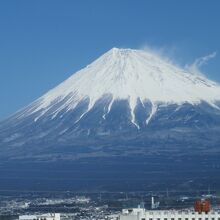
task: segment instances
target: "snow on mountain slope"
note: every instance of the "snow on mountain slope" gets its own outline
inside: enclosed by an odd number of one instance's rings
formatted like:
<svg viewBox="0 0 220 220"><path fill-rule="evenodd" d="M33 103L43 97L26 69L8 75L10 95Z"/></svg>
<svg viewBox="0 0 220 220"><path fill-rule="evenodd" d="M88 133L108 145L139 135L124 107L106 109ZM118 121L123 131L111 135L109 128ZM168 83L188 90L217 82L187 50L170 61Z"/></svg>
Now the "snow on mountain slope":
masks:
<svg viewBox="0 0 220 220"><path fill-rule="evenodd" d="M152 117L157 111L157 103L176 104L189 103L194 105L204 101L208 103L214 107L218 108L215 104L217 100L220 100L220 86L216 83L202 76L193 74L170 63L162 59L158 56L141 50L123 49L113 48L88 66L72 75L72 76L37 100L36 104L26 114L30 115L39 111L39 116L34 120L36 121L41 117L56 104L60 101L61 104L53 110L52 118L55 118L59 112L73 110L81 101L89 98L89 104L87 110L79 117L78 121L88 112L92 109L95 103L105 95L111 95L111 101L108 105L103 116L103 120L111 110L111 106L115 100L128 100L130 108L131 117L131 121L137 126L134 112L138 99L143 103L147 101L152 102L152 108L150 116L146 120L147 125Z"/></svg>

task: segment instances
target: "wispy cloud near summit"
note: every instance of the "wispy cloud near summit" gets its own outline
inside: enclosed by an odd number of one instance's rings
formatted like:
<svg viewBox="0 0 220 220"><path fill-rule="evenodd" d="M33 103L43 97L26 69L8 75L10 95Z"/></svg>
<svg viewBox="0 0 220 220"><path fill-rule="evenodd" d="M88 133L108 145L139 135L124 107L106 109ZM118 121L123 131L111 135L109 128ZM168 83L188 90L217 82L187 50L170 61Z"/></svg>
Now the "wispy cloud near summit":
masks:
<svg viewBox="0 0 220 220"><path fill-rule="evenodd" d="M200 74L201 76L202 73L200 69L202 66L207 64L209 60L215 58L217 54L217 52L213 52L213 53L207 55L203 57L198 58L190 65L186 65L186 69L193 73L198 74Z"/></svg>

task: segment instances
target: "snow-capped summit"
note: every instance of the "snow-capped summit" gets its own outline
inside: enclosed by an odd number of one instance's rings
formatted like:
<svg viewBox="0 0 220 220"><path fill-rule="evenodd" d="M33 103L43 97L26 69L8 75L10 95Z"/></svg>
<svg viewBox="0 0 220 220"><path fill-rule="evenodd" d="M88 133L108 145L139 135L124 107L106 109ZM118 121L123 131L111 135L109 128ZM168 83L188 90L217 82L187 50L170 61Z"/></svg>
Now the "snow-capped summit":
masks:
<svg viewBox="0 0 220 220"><path fill-rule="evenodd" d="M216 107L215 102L220 99L220 86L216 83L202 76L196 75L189 72L168 62L156 55L142 50L124 49L113 48L85 68L77 72L58 86L50 91L39 99L37 103L29 114L41 111L40 115L36 117L36 121L53 107L51 115L54 119L59 112L73 110L82 100L89 99L89 103L87 109L80 115L79 119L92 109L96 102L106 95L111 95L111 100L105 108L103 115L104 119L111 110L112 105L115 100L128 100L131 116L131 121L136 124L135 111L138 99L142 104L147 101L152 103L151 113L155 113L158 103L173 104L179 104L186 103L197 104L204 101ZM57 106L57 102L62 102L62 105ZM147 124L150 118L146 118Z"/></svg>
<svg viewBox="0 0 220 220"><path fill-rule="evenodd" d="M220 85L202 76L191 73L184 69L170 63L158 56L147 51L128 49L121 49L113 48L92 63L81 70L75 73L65 81L35 101L25 108L21 110L0 125L0 143L10 143L24 145L28 142L33 143L37 142L42 143L49 143L50 141L61 140L69 144L69 140L75 140L75 138L108 136L109 138L114 135L121 136L134 135L135 133L148 132L155 129L160 130L178 128L192 128L201 129L220 124Z"/></svg>
<svg viewBox="0 0 220 220"><path fill-rule="evenodd" d="M174 65L154 54L139 50L113 48L88 66L74 74L68 79L23 109L4 121L0 123L0 154L3 176L7 175L11 178L17 168L25 169L21 172L22 178L18 179L19 188L24 175L31 178L25 178L25 186L35 183L34 189L48 183L46 190L57 182L58 190L62 181L69 191L74 183L77 191L84 185L86 191L88 186L95 187L94 191L104 189L102 184L106 182L107 189L115 190L118 181L121 177L122 186L119 191L124 190L124 183L129 190L135 185L141 186L145 192L150 187L156 189L156 181L162 183L161 188L166 187L168 177L171 189L176 183L174 180L178 179L180 188L195 186L201 187L201 182L194 173L199 173L203 182L207 185L207 178L204 178L204 172L213 184L210 174L217 177L220 151L219 147L220 139L220 85L204 77L191 73L184 69ZM7 181L3 181L3 186L9 187ZM9 164L9 170L5 168L4 164ZM35 177L40 177L39 181L35 181ZM194 172L188 172L191 167ZM214 173L210 172L212 166ZM9 162L11 158L12 167ZM4 172L8 170L13 172Z"/></svg>

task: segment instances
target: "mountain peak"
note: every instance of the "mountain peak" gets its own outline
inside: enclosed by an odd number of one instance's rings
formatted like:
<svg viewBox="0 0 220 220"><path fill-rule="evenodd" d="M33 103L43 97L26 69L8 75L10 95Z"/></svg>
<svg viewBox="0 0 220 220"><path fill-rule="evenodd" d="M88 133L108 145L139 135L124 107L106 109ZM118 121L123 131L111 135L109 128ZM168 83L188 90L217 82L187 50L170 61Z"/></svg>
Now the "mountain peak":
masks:
<svg viewBox="0 0 220 220"><path fill-rule="evenodd" d="M196 104L205 101L214 106L216 101L220 99L220 86L204 77L191 74L185 70L180 68L165 61L158 56L141 50L125 49L113 48L85 68L75 73L68 79L36 101L38 104L31 113L39 111L46 112L56 104L58 100L63 103L54 112L55 115L61 111L66 111L74 109L82 100L88 99L89 103L88 108L85 112L85 114L92 109L96 102L107 95L111 97L111 101L107 107L107 114L111 109L112 103L116 100L128 100L132 117L132 122L135 123L134 111L137 104L137 99L143 103L147 101L152 103L152 115L156 110L156 106L160 103L168 104L173 103L179 104L184 103L189 103Z"/></svg>
<svg viewBox="0 0 220 220"><path fill-rule="evenodd" d="M117 53L123 53L128 52L137 51L139 50L128 48L121 48L114 47L108 51L111 51ZM139 51L141 51L140 49Z"/></svg>
<svg viewBox="0 0 220 220"><path fill-rule="evenodd" d="M152 56L156 57L156 55L148 53L146 51L134 49L128 48L118 48L114 47L108 51L102 56L100 57L105 57L103 56L107 55L112 58L114 57L119 59L123 59L129 56L135 55L136 54L140 54L144 52L146 55L147 53L149 57L153 57Z"/></svg>
<svg viewBox="0 0 220 220"><path fill-rule="evenodd" d="M135 52L135 50L134 49L124 48L119 48L113 47L113 48L106 52L103 56L108 55L106 56L117 57L119 59L123 57L125 57L129 54Z"/></svg>

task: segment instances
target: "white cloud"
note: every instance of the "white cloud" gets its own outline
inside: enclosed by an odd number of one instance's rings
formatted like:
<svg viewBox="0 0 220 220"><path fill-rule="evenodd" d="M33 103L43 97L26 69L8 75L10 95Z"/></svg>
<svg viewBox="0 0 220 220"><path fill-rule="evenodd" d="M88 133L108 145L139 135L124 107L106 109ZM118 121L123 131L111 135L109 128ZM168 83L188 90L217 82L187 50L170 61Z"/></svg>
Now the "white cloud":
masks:
<svg viewBox="0 0 220 220"><path fill-rule="evenodd" d="M153 54L158 56L166 61L179 67L184 69L184 68L189 72L196 75L205 76L202 72L201 69L202 66L207 64L209 60L210 60L216 57L217 53L216 51L209 54L205 56L194 59L196 60L191 64L184 64L183 65L184 61L178 58L177 54L178 54L182 51L180 51L178 46L175 45L158 47L153 46L146 43L145 43L138 48L148 52L153 53Z"/></svg>
<svg viewBox="0 0 220 220"><path fill-rule="evenodd" d="M167 45L159 46L161 47L151 45L146 43L144 43L139 47L137 48L143 50L147 52L149 52L159 57L167 62L168 62L176 66L182 67L182 66L177 58L177 55L175 55L179 52L179 48L175 45Z"/></svg>
<svg viewBox="0 0 220 220"><path fill-rule="evenodd" d="M198 58L190 65L186 65L186 67L185 68L192 73L195 74L203 75L200 69L203 65L207 64L209 60L215 58L215 57L217 54L217 52L214 52L206 56Z"/></svg>

